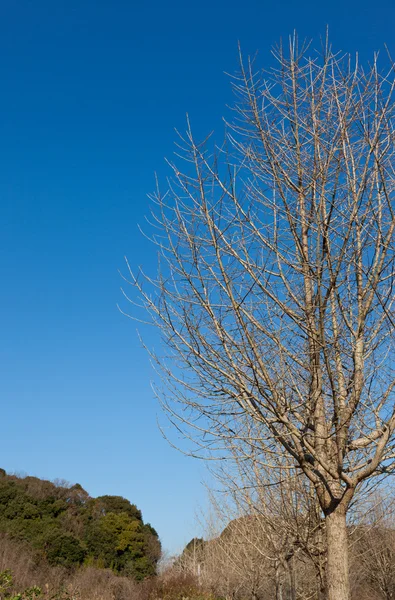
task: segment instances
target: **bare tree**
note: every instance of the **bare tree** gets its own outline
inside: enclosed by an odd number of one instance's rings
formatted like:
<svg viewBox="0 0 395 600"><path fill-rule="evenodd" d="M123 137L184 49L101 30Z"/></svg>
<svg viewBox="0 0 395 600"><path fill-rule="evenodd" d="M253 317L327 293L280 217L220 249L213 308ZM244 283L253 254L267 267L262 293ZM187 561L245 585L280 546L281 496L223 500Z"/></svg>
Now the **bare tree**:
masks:
<svg viewBox="0 0 395 600"><path fill-rule="evenodd" d="M250 526L255 537L252 542L255 552L261 552L266 561L274 567L276 584L276 598L302 599L323 598L325 593L325 582L326 550L324 541L325 529L321 511L314 489L308 479L284 460L274 470L263 465L251 455L247 461L240 460L233 449L233 461L216 469L214 473L220 484L220 490L211 502L217 506L217 513L224 507L224 517L237 522L242 516L246 527ZM304 572L302 578L296 578L296 570ZM250 542L249 535L244 535L246 545ZM232 506L235 512L230 518ZM258 546L257 538L263 546Z"/></svg>
<svg viewBox="0 0 395 600"><path fill-rule="evenodd" d="M316 600L323 597L325 564L326 555L323 540L323 523L316 499L309 488L308 482L299 474L283 471L283 479L278 482L272 469L266 470L249 460L242 463L236 459L231 463L227 461L224 469L215 470L216 486L213 481L208 489L210 510L202 514L206 541L199 539L191 540L175 564L181 571L198 577L203 589L213 591L218 596L240 600L247 598L254 600Z"/></svg>
<svg viewBox="0 0 395 600"><path fill-rule="evenodd" d="M395 503L392 491L385 488L377 491L369 497L362 515L357 511L354 521L349 529L350 535L350 548L351 560L350 569L353 597L378 598L388 600L395 598L395 526L394 515Z"/></svg>
<svg viewBox="0 0 395 600"><path fill-rule="evenodd" d="M284 598L281 594L283 586L283 579L282 566L273 556L273 549L270 532L266 532L254 515L245 515L232 511L233 519L226 525L222 531L215 530L210 533L216 533L204 546L204 558L202 572L202 581L204 586L213 590L216 595L239 600L248 598L252 600L264 600ZM229 517L229 507L216 507L217 527L222 523L221 516Z"/></svg>
<svg viewBox="0 0 395 600"><path fill-rule="evenodd" d="M359 536L359 550L356 557L359 563L359 567L362 571L363 579L366 587L370 587L371 590L379 592L380 596L386 600L392 600L395 596L395 532L393 528L389 528L376 526L364 532L356 531Z"/></svg>
<svg viewBox="0 0 395 600"><path fill-rule="evenodd" d="M308 554L305 547L308 537L316 540L309 523L310 518L295 498L295 489L289 478L286 483L272 488L267 485L259 489L259 498L250 490L246 480L237 489L211 494L211 505L214 510L217 533L210 542L204 546L205 555L211 555L205 562L208 566L204 571L214 569L217 573L212 578L222 585L224 577L229 579L236 598L249 598L264 600L311 600L317 597L317 583L320 573L316 568L317 556L311 561L311 552L316 550L316 544L308 543ZM218 589L219 595L223 595L222 589Z"/></svg>
<svg viewBox="0 0 395 600"><path fill-rule="evenodd" d="M237 446L246 457L259 450L263 462L276 467L271 457L287 455L313 485L326 521L328 600L346 600L350 597L346 518L348 508L358 487L394 470L394 226L394 68L380 73L375 56L367 71L349 57L338 56L327 43L320 54L298 46L294 37L286 54L281 47L273 51L278 65L264 74L256 71L252 62L241 59L241 72L232 81L237 98L232 122L228 125L226 143L215 151L210 150L210 142L196 143L190 128L180 143L187 165L184 174L175 163L167 192L154 194L158 232L153 238L161 255L158 278L131 277L169 350L166 357L154 356L168 385L160 396L173 424L198 444L201 457L221 450L224 441Z"/></svg>

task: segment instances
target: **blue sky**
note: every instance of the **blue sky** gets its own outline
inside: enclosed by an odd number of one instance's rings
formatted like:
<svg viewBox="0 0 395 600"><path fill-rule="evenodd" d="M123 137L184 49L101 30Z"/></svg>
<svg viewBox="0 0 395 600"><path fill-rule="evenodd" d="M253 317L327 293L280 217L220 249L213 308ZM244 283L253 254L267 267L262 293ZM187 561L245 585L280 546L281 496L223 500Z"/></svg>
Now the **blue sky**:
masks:
<svg viewBox="0 0 395 600"><path fill-rule="evenodd" d="M146 194L154 188L154 171L166 176L165 156L172 157L176 128L183 130L187 111L198 138L213 130L222 131L221 117L232 96L226 73L237 70L237 40L246 53L259 50L259 64L271 65L270 46L296 29L301 37L320 38L328 23L334 48L359 53L364 61L386 42L394 54L395 7L391 1L317 1L219 0L148 2L88 0L3 0L0 5L0 302L0 387L3 426L0 438L0 467L52 479L57 477L80 483L93 495L120 494L137 504L159 533L165 547L176 552L199 530L194 524L195 512L205 505L205 491L201 483L206 477L203 465L176 452L163 439L155 423L159 410L150 387L151 369L136 334L136 324L122 316L115 306L121 301L119 269L123 268L123 255L127 255L131 264L155 268L155 251L139 233L137 225L143 223L149 207ZM149 343L155 343L155 334L148 334Z"/></svg>

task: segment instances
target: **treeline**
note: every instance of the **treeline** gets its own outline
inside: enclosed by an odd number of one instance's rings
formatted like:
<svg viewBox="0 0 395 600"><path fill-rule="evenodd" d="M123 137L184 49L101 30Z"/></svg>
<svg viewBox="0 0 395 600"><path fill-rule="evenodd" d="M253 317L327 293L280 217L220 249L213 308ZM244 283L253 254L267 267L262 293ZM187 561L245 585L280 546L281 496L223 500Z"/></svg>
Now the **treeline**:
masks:
<svg viewBox="0 0 395 600"><path fill-rule="evenodd" d="M319 528L310 513L310 522L306 521L300 511L294 515L264 512L245 512L237 518L231 518L230 507L223 505L223 519L218 511L208 526L206 539L193 539L179 556L157 574L156 569L160 547L157 535L151 527L143 522L140 510L123 498L110 496L93 499L78 485L55 484L30 477L20 478L3 474L0 484L0 598L11 600L255 600L325 600L326 550L323 543L325 522L321 519ZM391 498L383 500L376 496L364 509L366 514L349 525L351 600L392 600L395 596L395 507ZM275 504L272 495L270 505L274 512Z"/></svg>
<svg viewBox="0 0 395 600"><path fill-rule="evenodd" d="M316 552L310 554L302 542L289 546L290 537L285 535L288 524L277 521L273 525L267 518L252 516L235 519L218 535L206 540L199 538L192 539L169 568L166 575L168 581L188 582L194 586L196 597L231 598L235 600L324 600L328 597L325 587L326 551L322 545L322 553ZM348 526L349 571L352 600L393 600L395 596L395 519L393 513L384 518L380 517L377 522L355 522Z"/></svg>
<svg viewBox="0 0 395 600"><path fill-rule="evenodd" d="M0 534L26 544L37 557L44 560L51 566L74 568L83 565L103 569L110 569L116 573L140 581L155 574L157 565L161 552L161 547L157 532L150 524L145 524L140 510L125 498L107 495L93 499L79 484L71 486L64 482L54 483L34 477L18 477L14 475L7 475L4 470L0 470Z"/></svg>

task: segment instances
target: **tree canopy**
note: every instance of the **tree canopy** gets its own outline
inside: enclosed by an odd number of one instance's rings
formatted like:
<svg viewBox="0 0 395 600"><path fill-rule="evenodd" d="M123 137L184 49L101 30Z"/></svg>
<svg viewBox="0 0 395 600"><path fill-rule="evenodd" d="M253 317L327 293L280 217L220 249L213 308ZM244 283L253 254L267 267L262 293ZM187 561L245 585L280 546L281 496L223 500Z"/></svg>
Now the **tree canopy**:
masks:
<svg viewBox="0 0 395 600"><path fill-rule="evenodd" d="M188 121L187 132L179 137L177 157L164 191L158 183L153 202L151 237L159 256L157 275L128 268L139 299L131 303L144 305L151 323L159 329L165 348L150 353L163 382L157 393L178 435L196 443L191 453L206 458L233 458L250 463L256 460L279 475L285 469L295 469L309 482L325 518L329 600L350 600L346 516L355 496L395 470L395 292L395 69L392 61L379 68L376 55L368 66L333 51L328 38L318 52L308 45L299 46L296 33L287 48L282 44L272 50L276 63L267 70L258 69L254 61L240 56L240 70L232 79L235 98L222 146L217 147L210 137L199 143Z"/></svg>

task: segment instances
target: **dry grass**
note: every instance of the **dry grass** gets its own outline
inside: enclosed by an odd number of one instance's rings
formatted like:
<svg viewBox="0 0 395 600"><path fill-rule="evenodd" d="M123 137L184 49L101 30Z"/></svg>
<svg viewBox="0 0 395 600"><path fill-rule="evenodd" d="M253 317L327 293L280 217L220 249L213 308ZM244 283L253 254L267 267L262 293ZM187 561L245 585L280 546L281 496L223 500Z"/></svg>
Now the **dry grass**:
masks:
<svg viewBox="0 0 395 600"><path fill-rule="evenodd" d="M12 592L17 593L31 586L37 586L42 589L44 598L58 598L76 600L148 600L152 582L145 582L139 584L128 578L115 575L111 570L87 567L74 570L70 570L60 567L50 567L39 554L32 554L31 550L23 544L17 543L6 536L0 536L0 572L8 569L12 572L13 580Z"/></svg>

